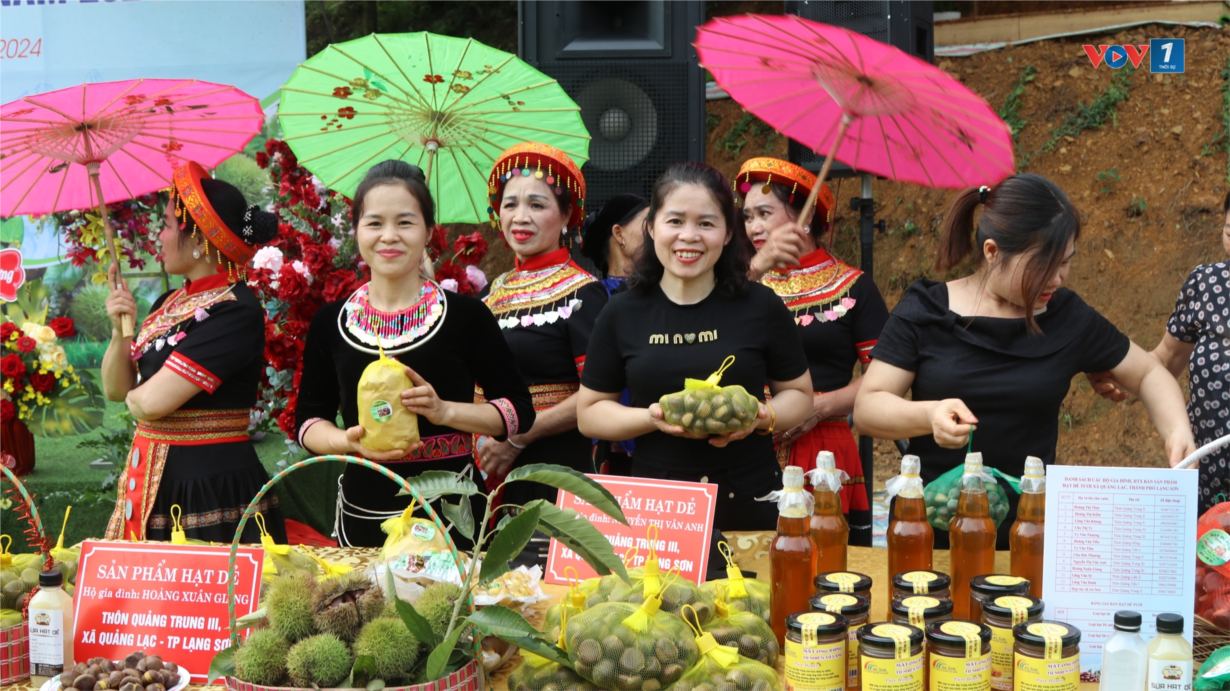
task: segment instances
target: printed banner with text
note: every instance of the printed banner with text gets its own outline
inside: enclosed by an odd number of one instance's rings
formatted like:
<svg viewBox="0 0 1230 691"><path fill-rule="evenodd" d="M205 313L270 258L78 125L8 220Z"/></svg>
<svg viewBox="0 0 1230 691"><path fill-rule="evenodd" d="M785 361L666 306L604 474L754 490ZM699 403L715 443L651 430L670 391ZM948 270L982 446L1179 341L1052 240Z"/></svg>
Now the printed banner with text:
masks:
<svg viewBox="0 0 1230 691"><path fill-rule="evenodd" d="M717 486L710 484L599 475L588 475L613 493L630 525L620 524L571 493L560 491L557 504L562 509L572 509L589 519L609 541L617 554L622 554L635 546L638 555L626 565L630 567L643 565L648 550L647 530L652 524L658 531L655 546L663 573L677 567L681 576L698 583L703 581L707 570ZM594 577L595 571L570 549L552 538L544 580L549 583L564 584L569 582L564 572L566 567L573 566L582 579Z"/></svg>
<svg viewBox="0 0 1230 691"><path fill-rule="evenodd" d="M204 683L214 653L229 647L228 583L230 547L87 541L83 543L75 597L74 626L74 657L80 661L99 656L116 661L137 650L159 655L189 671L193 682ZM240 547L236 556L235 585L236 617L244 616L257 609L263 553L262 548Z"/></svg>

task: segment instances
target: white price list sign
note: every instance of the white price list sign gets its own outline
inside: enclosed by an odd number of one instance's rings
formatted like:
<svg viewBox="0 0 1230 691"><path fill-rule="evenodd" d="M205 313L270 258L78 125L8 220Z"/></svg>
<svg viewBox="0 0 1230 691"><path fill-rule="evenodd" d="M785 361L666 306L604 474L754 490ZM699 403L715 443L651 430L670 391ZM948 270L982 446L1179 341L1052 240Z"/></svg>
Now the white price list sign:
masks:
<svg viewBox="0 0 1230 691"><path fill-rule="evenodd" d="M1142 635L1148 640L1156 634L1155 615L1168 611L1185 617L1185 638L1191 642L1194 611L1198 472L1153 468L1083 467L1052 465L1047 468L1046 522L1043 597L1046 607L1044 618L1070 623L1081 630L1081 672L1100 672L1103 643L1112 635L1114 612L1130 609L1143 615Z"/></svg>

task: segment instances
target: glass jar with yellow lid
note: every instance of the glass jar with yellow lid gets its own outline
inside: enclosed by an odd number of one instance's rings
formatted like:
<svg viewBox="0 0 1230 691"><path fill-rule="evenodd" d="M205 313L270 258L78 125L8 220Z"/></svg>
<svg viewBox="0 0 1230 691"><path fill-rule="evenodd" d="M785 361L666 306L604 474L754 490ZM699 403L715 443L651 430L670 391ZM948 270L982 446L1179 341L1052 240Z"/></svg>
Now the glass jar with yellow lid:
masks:
<svg viewBox="0 0 1230 691"><path fill-rule="evenodd" d="M1036 623L1042 621L1044 602L1030 596L1013 595L994 598L983 603L982 612L982 623L989 627L992 633L992 680L991 687L993 691L1013 691L1014 640L1013 627L1023 623Z"/></svg>
<svg viewBox="0 0 1230 691"><path fill-rule="evenodd" d="M870 610L870 600L860 595L839 593L814 596L810 602L813 611L820 611L844 615L848 621L847 656L848 661L846 688L851 691L860 690L857 633L868 621Z"/></svg>
<svg viewBox="0 0 1230 691"><path fill-rule="evenodd" d="M1029 581L1022 577L1000 574L988 574L975 577L970 580L970 609L969 620L976 621L981 621L981 606L984 601L997 597L1009 595L1029 595Z"/></svg>
<svg viewBox="0 0 1230 691"><path fill-rule="evenodd" d="M1019 624L1013 630L1015 642L1014 653L1014 691L1078 691L1080 686L1080 630L1066 622L1045 621Z"/></svg>
<svg viewBox="0 0 1230 691"><path fill-rule="evenodd" d="M992 670L991 657L991 632L988 626L974 622L953 620L929 624L926 628L929 685L931 689L942 689L946 691L987 691L990 687Z"/></svg>
<svg viewBox="0 0 1230 691"><path fill-rule="evenodd" d="M902 598L914 595L928 595L934 597L950 598L950 592L951 580L950 575L935 571L906 571L893 575L892 580L892 598Z"/></svg>
<svg viewBox="0 0 1230 691"><path fill-rule="evenodd" d="M847 682L847 636L848 622L844 615L813 611L793 614L786 618L785 657L785 681L788 688L812 691L845 691Z"/></svg>
<svg viewBox="0 0 1230 691"><path fill-rule="evenodd" d="M922 629L906 624L877 623L865 625L858 633L860 662L861 691L923 691L925 682L925 667Z"/></svg>

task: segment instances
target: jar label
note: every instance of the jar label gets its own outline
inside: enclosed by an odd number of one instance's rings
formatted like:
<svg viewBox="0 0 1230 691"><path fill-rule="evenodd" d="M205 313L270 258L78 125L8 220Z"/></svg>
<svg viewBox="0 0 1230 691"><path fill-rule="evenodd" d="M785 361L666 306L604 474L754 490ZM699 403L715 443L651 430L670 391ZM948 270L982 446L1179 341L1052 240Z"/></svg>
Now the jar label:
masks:
<svg viewBox="0 0 1230 691"><path fill-rule="evenodd" d="M801 636L803 646L813 646L817 645L817 631L819 627L830 625L836 622L835 618L827 613L813 612L808 612L797 616L797 620L802 626Z"/></svg>
<svg viewBox="0 0 1230 691"><path fill-rule="evenodd" d="M846 688L851 691L860 691L859 663L859 642L857 637L857 633L865 624L849 627L849 634L847 644L847 681Z"/></svg>
<svg viewBox="0 0 1230 691"><path fill-rule="evenodd" d="M965 642L965 658L971 659L980 657L981 647L980 627L970 622L952 621L941 624L940 631L948 634L962 637ZM988 653L988 672L989 670L989 657Z"/></svg>
<svg viewBox="0 0 1230 691"><path fill-rule="evenodd" d="M1025 579L1020 577L997 575L992 575L985 578L986 582L994 585L1005 586L1013 586L1029 582Z"/></svg>
<svg viewBox="0 0 1230 691"><path fill-rule="evenodd" d="M991 626L992 635L991 646L992 665L991 688L995 691L1013 691L1014 636L1011 629Z"/></svg>
<svg viewBox="0 0 1230 691"><path fill-rule="evenodd" d="M908 608L908 619L910 624L921 629L925 628L926 623L925 618L926 610L940 605L939 600L929 597L920 597L916 596L902 600L902 604Z"/></svg>
<svg viewBox="0 0 1230 691"><path fill-rule="evenodd" d="M825 595L820 599L820 603L824 605L826 612L841 614L844 607L852 606L857 604L858 600L851 595L841 594Z"/></svg>
<svg viewBox="0 0 1230 691"><path fill-rule="evenodd" d="M899 660L903 660L907 658L911 649L911 631L905 627L893 624L884 624L875 626L872 630L873 635L892 639L895 644L895 650L894 659Z"/></svg>
<svg viewBox="0 0 1230 691"><path fill-rule="evenodd" d="M861 656L860 672L863 691L924 691L924 668L923 661L924 653L920 652L918 654L902 659L891 660ZM877 626L874 631L884 627Z"/></svg>
<svg viewBox="0 0 1230 691"><path fill-rule="evenodd" d="M1191 691L1193 682L1192 670L1193 664L1191 659L1182 661L1152 659L1148 659L1147 691Z"/></svg>
<svg viewBox="0 0 1230 691"><path fill-rule="evenodd" d="M1230 562L1230 535L1219 529L1214 529L1209 531L1198 540L1197 547L1197 554L1200 560L1211 566L1220 566Z"/></svg>
<svg viewBox="0 0 1230 691"><path fill-rule="evenodd" d="M416 523L412 525L410 532L411 536L421 541L430 541L435 535L435 528L427 523Z"/></svg>
<svg viewBox="0 0 1230 691"><path fill-rule="evenodd" d="M1062 636L1067 633L1066 627L1060 625L1047 623L1037 623L1026 626L1026 631L1034 635L1042 637L1044 641L1044 658L1048 661L1058 660L1062 653Z"/></svg>
<svg viewBox="0 0 1230 691"><path fill-rule="evenodd" d="M902 580L913 585L913 593L923 595L929 594L930 583L939 579L932 573L923 571L907 572L901 575Z"/></svg>
<svg viewBox="0 0 1230 691"><path fill-rule="evenodd" d="M64 653L63 611L58 609L39 609L32 607L29 610L28 629L30 670L33 676L54 676L63 672L65 664Z"/></svg>
<svg viewBox="0 0 1230 691"><path fill-rule="evenodd" d="M954 658L932 654L930 664L930 686L933 691L984 691L991 682L992 668L991 654L987 654L980 657Z"/></svg>
<svg viewBox="0 0 1230 691"><path fill-rule="evenodd" d="M1028 610L1031 605L1031 601L1025 598L1017 596L1004 596L995 599L994 603L1011 611L1013 627L1022 623L1028 619Z"/></svg>
<svg viewBox="0 0 1230 691"><path fill-rule="evenodd" d="M1078 691L1080 683L1080 655L1049 661L1025 656L1015 652L1014 677L1014 691Z"/></svg>
<svg viewBox="0 0 1230 691"><path fill-rule="evenodd" d="M785 643L785 690L790 691L841 691L846 685L846 646L843 642L821 645L806 645L787 639Z"/></svg>
<svg viewBox="0 0 1230 691"><path fill-rule="evenodd" d="M840 592L846 593L850 593L854 592L853 585L857 583L861 580L860 576L850 573L842 572L827 575L826 580L832 583L838 583Z"/></svg>

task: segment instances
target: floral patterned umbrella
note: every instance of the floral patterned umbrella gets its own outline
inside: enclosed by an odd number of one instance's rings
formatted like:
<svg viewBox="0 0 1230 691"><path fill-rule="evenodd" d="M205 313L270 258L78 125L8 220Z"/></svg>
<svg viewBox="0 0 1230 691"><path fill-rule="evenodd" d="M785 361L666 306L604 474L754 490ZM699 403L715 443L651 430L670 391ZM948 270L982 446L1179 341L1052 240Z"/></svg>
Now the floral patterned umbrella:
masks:
<svg viewBox="0 0 1230 691"><path fill-rule="evenodd" d="M352 195L369 167L392 157L424 168L436 205L436 222L478 223L494 217L488 203L487 176L498 154L513 144L534 140L563 150L579 164L587 160L589 140L578 107L557 83L514 56L474 41L422 32L371 36L330 46L301 65L283 87L279 113L285 137L301 164L320 178L326 187Z"/></svg>

